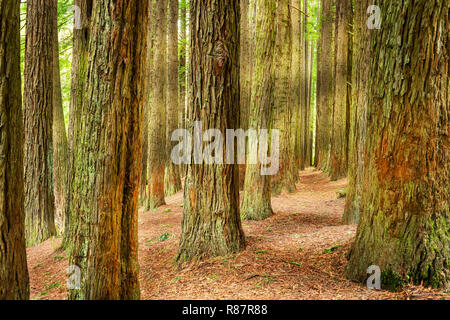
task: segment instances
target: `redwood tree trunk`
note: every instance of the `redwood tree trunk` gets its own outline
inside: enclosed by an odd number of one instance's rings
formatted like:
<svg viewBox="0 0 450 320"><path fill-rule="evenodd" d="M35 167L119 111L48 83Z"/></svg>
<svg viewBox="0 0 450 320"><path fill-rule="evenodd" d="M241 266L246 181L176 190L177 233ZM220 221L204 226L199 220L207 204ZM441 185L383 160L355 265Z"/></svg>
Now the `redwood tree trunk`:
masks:
<svg viewBox="0 0 450 320"><path fill-rule="evenodd" d="M187 126L192 133L193 121L201 121L203 130L218 129L225 138L225 129L236 129L239 124L239 19L240 6L238 0L191 0L190 5L190 33L191 37L189 82L191 87L189 91L189 113ZM177 261L181 262L204 257L224 255L239 251L245 247L245 239L240 220L238 180L238 166L234 164L206 164L203 160L200 164L189 164L185 185L185 196L181 238Z"/></svg>
<svg viewBox="0 0 450 320"><path fill-rule="evenodd" d="M279 170L277 174L272 177L272 193L278 194L285 190L292 193L295 189L295 170L293 152L291 141L294 136L291 126L292 116L292 107L290 101L291 89L292 43L292 36L289 4L289 0L279 0L276 15L277 15L276 32L275 65L279 68L274 73L275 77L273 121L273 129L279 130L280 134L279 143Z"/></svg>
<svg viewBox="0 0 450 320"><path fill-rule="evenodd" d="M331 108L333 87L333 73L332 69L333 63L332 45L333 33L333 22L334 18L331 9L331 4L332 0L321 0L321 21L322 25L318 48L317 79L317 131L316 135L317 141L316 147L317 153L316 166L319 170L328 171L329 167L330 146L331 114Z"/></svg>
<svg viewBox="0 0 450 320"><path fill-rule="evenodd" d="M180 167L172 162L170 156L172 149L176 143L171 141L171 135L178 127L179 96L178 95L178 30L178 0L169 0L168 47L168 85L167 108L167 119L166 142L167 151L166 156L167 161L166 164L165 195L169 196L174 194L181 190Z"/></svg>
<svg viewBox="0 0 450 320"><path fill-rule="evenodd" d="M347 176L348 164L348 116L350 108L350 101L349 97L351 88L349 84L351 80L351 38L352 0L337 0L336 5L336 25L335 46L336 57L335 61L336 67L336 72L334 96L332 123L332 134L330 155L331 173L331 179L336 180Z"/></svg>
<svg viewBox="0 0 450 320"><path fill-rule="evenodd" d="M254 71L252 79L252 93L250 109L249 128L259 131L259 129L270 129L270 123L272 110L274 85L273 74L274 53L276 40L274 31L276 18L273 13L276 8L276 1L256 0L256 39L254 56L255 60ZM261 161L256 164L247 163L243 201L241 207L241 215L247 219L254 220L262 220L272 215L271 198L270 176L266 175L261 175ZM250 158L250 152L258 152L253 148L248 149L247 158Z"/></svg>
<svg viewBox="0 0 450 320"><path fill-rule="evenodd" d="M53 181L54 185L55 205L55 220L57 229L59 234L64 232L65 222L66 196L67 188L66 189L67 179L68 145L63 106L62 101L62 97L60 75L59 52L58 27L57 10L54 10L52 18L53 38L53 113L53 142L54 146L53 153L53 157L54 161L53 166L53 172L54 176Z"/></svg>
<svg viewBox="0 0 450 320"><path fill-rule="evenodd" d="M56 0L29 0L27 6L26 41L24 75L24 112L25 146L24 150L25 184L26 239L27 245L36 245L56 234L54 219L53 166L53 140L52 136L53 116L53 42L53 24L52 19L56 14Z"/></svg>
<svg viewBox="0 0 450 320"><path fill-rule="evenodd" d="M74 142L83 141L74 145L73 183L70 195L70 210L72 219L72 238L74 242L70 253L69 264L81 267L81 289L69 290L69 299L138 299L140 295L138 277L138 216L137 207L140 175L142 144L141 137L145 68L147 24L147 1L135 0L98 0L93 3L90 27L86 30L89 35L89 57L86 69L91 71L84 74L84 95L81 105L80 116L74 124Z"/></svg>
<svg viewBox="0 0 450 320"><path fill-rule="evenodd" d="M25 230L23 158L23 128L20 69L20 1L0 0L0 145L0 300L20 300L29 299L29 282L27 266L25 243Z"/></svg>
<svg viewBox="0 0 450 320"><path fill-rule="evenodd" d="M148 172L149 180L147 202L147 210L154 209L165 204L164 191L165 183L164 183L166 159L166 112L167 68L167 18L168 0L157 0L155 7L155 34L154 51L153 72L154 82L152 86L152 102L150 107L149 126L149 151Z"/></svg>
<svg viewBox="0 0 450 320"><path fill-rule="evenodd" d="M378 265L382 271L381 284L393 289L409 280L435 287L450 287L449 181L450 177L449 98L449 44L448 31L450 27L448 18L449 10L448 2L421 0L412 2L406 1L385 1L381 3L382 32L375 30L370 60L369 89L367 108L368 129L366 134L365 161L360 221L355 242L351 250L348 274L352 279L365 280L367 266Z"/></svg>

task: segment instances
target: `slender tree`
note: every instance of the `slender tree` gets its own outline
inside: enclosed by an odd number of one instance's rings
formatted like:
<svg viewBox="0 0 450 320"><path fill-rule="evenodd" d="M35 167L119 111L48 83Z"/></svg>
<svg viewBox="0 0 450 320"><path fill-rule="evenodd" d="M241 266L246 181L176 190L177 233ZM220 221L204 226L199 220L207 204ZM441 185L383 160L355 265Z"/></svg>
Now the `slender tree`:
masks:
<svg viewBox="0 0 450 320"><path fill-rule="evenodd" d="M25 229L23 155L23 128L20 65L20 1L0 0L0 132L0 300L10 299L19 300L29 299L29 282L27 266L25 243Z"/></svg>
<svg viewBox="0 0 450 320"><path fill-rule="evenodd" d="M279 0L276 13L277 17L276 28L277 32L276 37L275 63L279 69L275 73L274 102L273 123L273 129L279 130L280 134L279 157L279 170L278 174L272 177L272 190L275 195L284 190L291 192L295 190L295 167L293 164L293 150L291 146L292 130L291 126L292 116L292 110L290 100L291 88L292 45L291 18L290 20L289 0Z"/></svg>
<svg viewBox="0 0 450 320"><path fill-rule="evenodd" d="M71 194L72 187L75 181L74 170L74 165L76 160L74 151L74 147L83 143L80 135L75 136L75 124L80 124L83 98L85 94L84 87L88 64L89 26L91 19L93 0L74 0L74 6L80 8L80 14L79 28L73 28L73 35L72 65L71 78L71 87L69 117L68 138L68 164L66 190L66 200L64 237L62 247L68 250L72 243L71 235L72 221L76 219L77 212L73 212L76 216L72 217L70 208Z"/></svg>
<svg viewBox="0 0 450 320"><path fill-rule="evenodd" d="M170 156L170 155L175 143L171 141L172 133L178 128L179 100L178 63L178 13L179 9L178 0L169 0L168 43L168 79L167 112L167 121L166 140L167 152L166 157L167 161L166 168L165 191L165 195L169 196L176 193L181 190L181 182L179 166L173 163Z"/></svg>
<svg viewBox="0 0 450 320"><path fill-rule="evenodd" d="M331 172L331 179L336 180L346 176L348 169L348 128L349 120L351 88L349 84L351 80L351 36L352 4L352 0L336 0L336 33L335 50L336 54L335 65L336 71L334 97L332 120L332 130L330 156Z"/></svg>
<svg viewBox="0 0 450 320"><path fill-rule="evenodd" d="M354 44L353 57L352 80L352 97L349 140L349 171L348 178L349 180L345 211L343 218L344 223L356 223L359 221L361 200L361 194L363 187L364 153L365 141L365 133L367 129L367 101L369 77L369 71L371 57L370 50L370 36L374 32L365 25L368 18L367 9L370 4L369 0L355 2L354 29Z"/></svg>
<svg viewBox="0 0 450 320"><path fill-rule="evenodd" d="M166 143L166 130L167 66L167 18L168 0L157 0L155 7L155 30L153 72L154 81L152 87L152 102L150 108L148 138L149 147L148 154L148 186L147 209L154 209L165 204L164 192L165 168L167 156Z"/></svg>
<svg viewBox="0 0 450 320"><path fill-rule="evenodd" d="M254 72L252 79L252 92L249 124L249 128L259 131L261 129L270 129L270 125L273 101L274 83L274 67L273 69L276 36L274 31L276 18L273 13L276 9L276 0L256 0L256 29L255 60ZM261 163L259 158L258 163L254 164L247 163L243 201L241 207L241 215L247 219L256 220L262 220L272 215L270 177L269 175L261 175ZM248 160L251 156L250 152L255 153L258 151L254 148L249 148L247 154Z"/></svg>
<svg viewBox="0 0 450 320"><path fill-rule="evenodd" d="M239 21L240 6L238 0L191 0L190 5L190 28L191 42L190 46L189 99L188 127L193 137L198 140L200 134L193 134L194 121L200 121L203 130L219 129L224 137L226 129L237 129L239 122ZM206 162L206 156L200 158L201 151L195 153L188 168L184 193L185 197L181 239L177 258L178 262L210 256L225 255L245 248L245 239L240 220L238 180L238 165L220 163L220 147L215 150L214 163Z"/></svg>
<svg viewBox="0 0 450 320"><path fill-rule="evenodd" d="M366 278L366 270L371 265L377 265L381 270L382 285L393 289L409 281L435 287L450 287L449 185L450 141L448 132L449 124L449 40L447 31L450 27L448 18L449 4L445 1L385 1L380 3L382 31L372 30L373 43L371 50L368 90L366 143L364 154L365 158L360 220L355 242L351 248L348 274L350 278L362 281Z"/></svg>
<svg viewBox="0 0 450 320"><path fill-rule="evenodd" d="M320 170L324 171L328 171L329 167L331 120L331 108L333 87L333 83L332 79L333 75L332 69L333 63L332 45L333 33L333 25L332 0L321 0L321 13L320 17L321 25L321 30L320 37L318 41L318 60L316 105L317 109L317 123L316 144L317 156L315 160L316 167Z"/></svg>
<svg viewBox="0 0 450 320"><path fill-rule="evenodd" d="M66 197L67 189L66 187L67 181L68 143L62 99L60 72L59 53L58 26L58 21L57 10L53 10L52 22L53 34L53 120L53 142L54 146L53 151L53 176L55 203L55 220L58 233L64 232L65 222Z"/></svg>
<svg viewBox="0 0 450 320"><path fill-rule="evenodd" d="M69 264L81 268L80 289L69 289L69 299L138 299L140 295L138 277L137 203L138 199L142 148L141 138L145 72L147 25L147 1L133 0L101 0L95 1L87 14L91 20L87 29L89 54L86 67L91 72L83 73L85 94L78 110L80 115L74 123L73 141L83 143L74 143L73 183L70 194L70 209L72 220L72 235L73 243L70 253Z"/></svg>
<svg viewBox="0 0 450 320"><path fill-rule="evenodd" d="M26 231L26 237L27 245L36 245L52 236L56 235L56 231L54 219L54 210L55 206L53 188L53 139L52 135L53 113L53 46L53 24L52 19L56 14L56 0L32 0L27 2L26 42L24 74L24 117L25 139L24 156Z"/></svg>

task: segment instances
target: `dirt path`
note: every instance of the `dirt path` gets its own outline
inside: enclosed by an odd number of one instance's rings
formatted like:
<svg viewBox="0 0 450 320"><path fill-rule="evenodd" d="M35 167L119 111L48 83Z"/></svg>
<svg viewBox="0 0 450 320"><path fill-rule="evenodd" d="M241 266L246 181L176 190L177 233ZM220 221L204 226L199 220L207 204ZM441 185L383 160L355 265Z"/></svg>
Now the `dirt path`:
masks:
<svg viewBox="0 0 450 320"><path fill-rule="evenodd" d="M398 293L370 290L360 284L348 281L343 275L346 263L346 257L357 226L342 225L341 220L346 199L337 199L337 192L346 187L346 179L332 182L322 173L309 169L300 173L300 181L297 185L297 193L283 194L273 198L274 216L262 222L244 221L243 226L247 239L247 249L241 253L184 266L180 269L175 268L173 260L177 251L181 227L183 194L179 193L167 199L167 204L154 212L140 211L139 226L141 299L148 299L395 299L418 298L449 299L450 295L434 290L411 286ZM50 239L39 246L27 249L31 286L31 298L36 299L66 299L66 274L67 264L66 253L57 251L62 239Z"/></svg>

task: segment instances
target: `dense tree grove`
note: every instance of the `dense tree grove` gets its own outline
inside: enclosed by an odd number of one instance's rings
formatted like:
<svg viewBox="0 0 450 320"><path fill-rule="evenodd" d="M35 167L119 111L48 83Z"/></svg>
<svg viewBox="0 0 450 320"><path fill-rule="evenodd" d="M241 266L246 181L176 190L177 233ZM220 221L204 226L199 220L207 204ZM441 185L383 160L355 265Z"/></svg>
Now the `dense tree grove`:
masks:
<svg viewBox="0 0 450 320"><path fill-rule="evenodd" d="M322 254L337 251L348 259L345 269L329 263L329 271L363 285L373 267L380 270L381 289L399 290L407 284L443 289L450 288L450 244L449 19L450 2L437 0L393 1L339 0L0 0L0 299L27 300L33 291L34 269L29 263L43 258L29 252L53 245L52 260L65 259L69 267L67 297L74 300L136 300L155 287L146 285L155 272L141 269L142 259L141 252L156 250L179 270L201 259L233 268L252 264L229 263L252 250L262 255L268 251L256 247L267 237L277 249L264 263L275 263L273 257L288 251L270 226L290 224L291 230L304 229L311 217L294 211L303 209L327 222L344 227L348 236L333 240L333 246ZM179 213L179 236L166 233L150 239L143 223L163 226ZM324 201L326 208L315 206L313 200L292 201L299 191L313 197L313 192L337 193L337 198ZM277 272L277 276L296 275L304 261L285 261L290 273ZM176 249L155 249L153 245L176 237ZM321 212L330 208L340 214L335 220L323 217ZM327 190L316 191L317 175L328 182ZM267 285L274 275L248 274L247 280L262 277ZM309 259L299 246L295 254Z"/></svg>

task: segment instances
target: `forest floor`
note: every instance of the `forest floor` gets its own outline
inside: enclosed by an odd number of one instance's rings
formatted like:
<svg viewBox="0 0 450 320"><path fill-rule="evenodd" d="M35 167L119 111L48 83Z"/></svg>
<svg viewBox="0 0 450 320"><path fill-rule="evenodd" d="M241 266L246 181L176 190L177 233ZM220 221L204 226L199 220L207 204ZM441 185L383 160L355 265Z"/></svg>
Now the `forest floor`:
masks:
<svg viewBox="0 0 450 320"><path fill-rule="evenodd" d="M179 193L166 199L167 205L153 212L139 211L139 252L141 299L218 299L222 300L251 299L303 299L450 299L450 293L411 285L404 288L399 292L380 291L370 290L362 284L349 281L344 275L348 252L356 232L356 225L342 225L345 198L338 198L338 191L346 188L346 179L332 182L321 172L310 169L300 172L300 179L295 193L273 196L272 203L275 215L263 221L242 221L247 241L247 249L237 254L184 265L180 268L175 267L174 258L177 252L181 229L183 194ZM61 238L52 238L38 246L27 249L32 299L67 299L66 284L68 263L66 253L59 250Z"/></svg>

